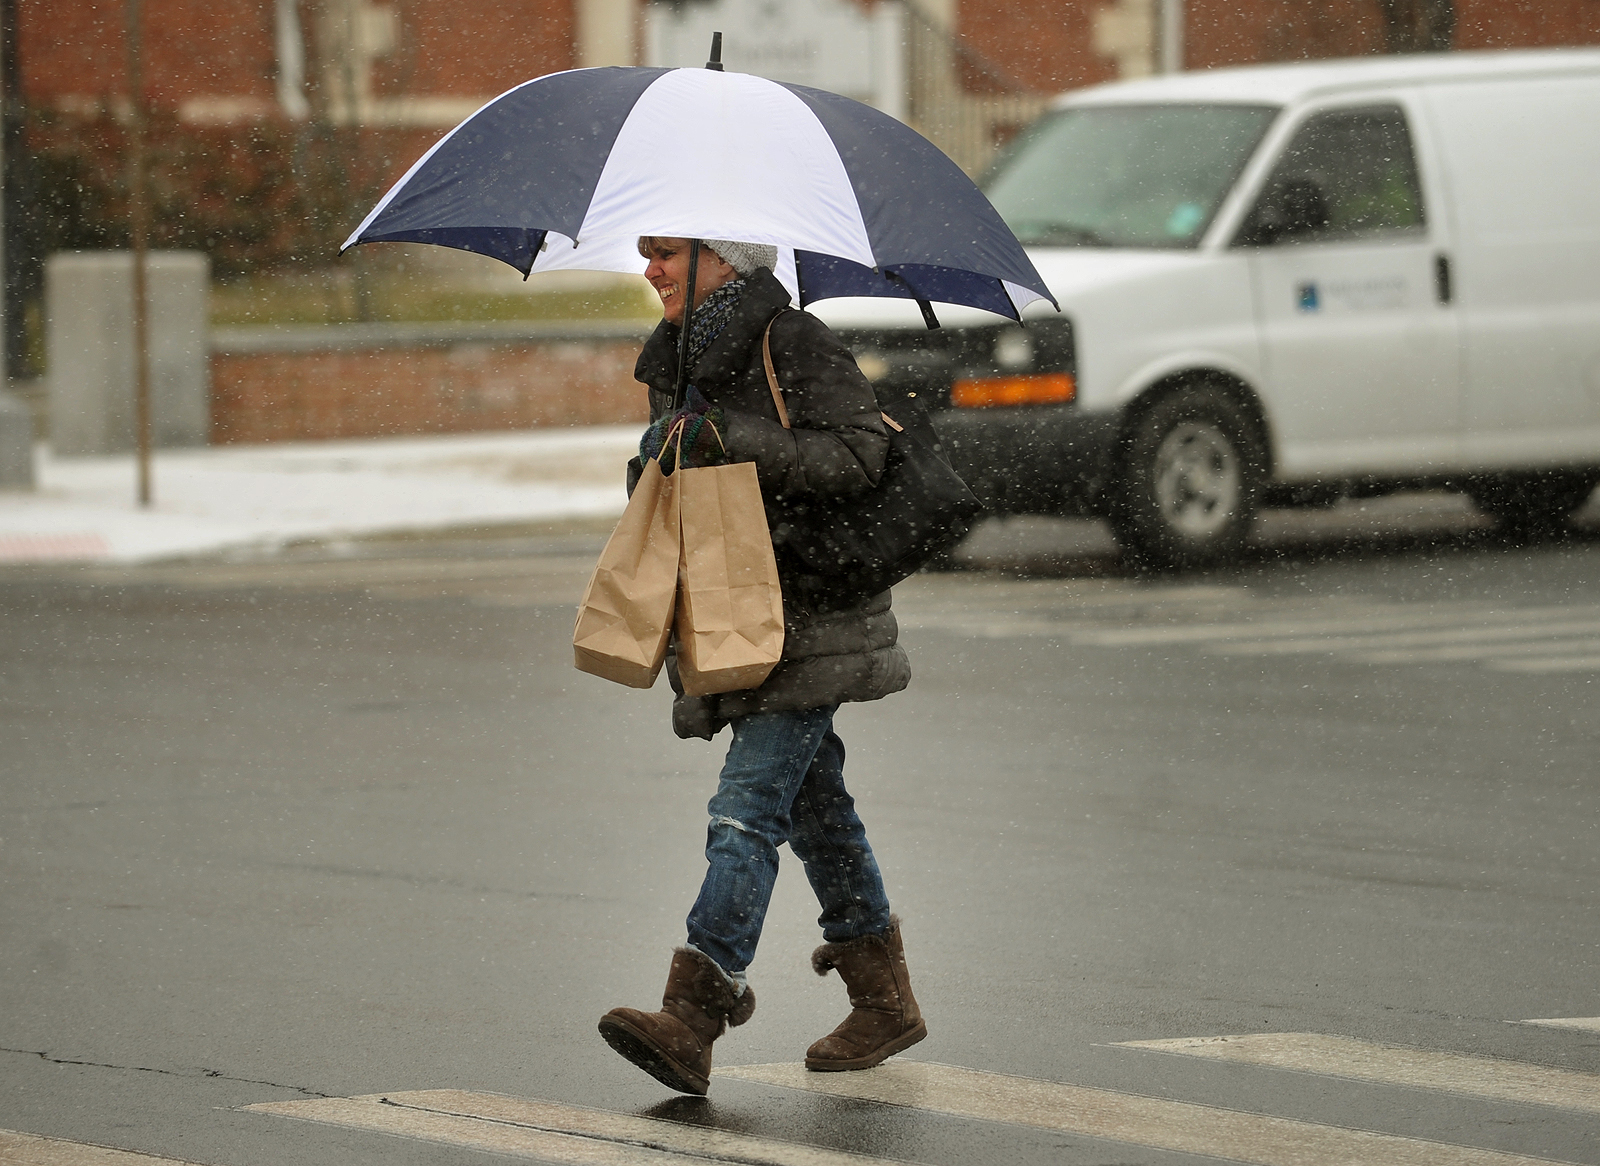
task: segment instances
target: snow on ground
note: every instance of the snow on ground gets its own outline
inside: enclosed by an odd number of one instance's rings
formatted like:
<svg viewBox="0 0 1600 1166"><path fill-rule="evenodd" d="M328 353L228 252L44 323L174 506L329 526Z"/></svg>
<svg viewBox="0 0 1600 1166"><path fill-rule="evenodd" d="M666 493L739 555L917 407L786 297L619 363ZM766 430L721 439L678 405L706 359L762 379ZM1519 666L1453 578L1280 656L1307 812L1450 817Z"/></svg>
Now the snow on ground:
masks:
<svg viewBox="0 0 1600 1166"><path fill-rule="evenodd" d="M625 502L624 465L637 448L638 426L160 450L153 457L153 507L137 506L134 457L55 458L45 446L38 448L35 492L0 492L0 562L83 560L137 562L247 548L268 549L295 540L438 530L452 527L620 514Z"/></svg>

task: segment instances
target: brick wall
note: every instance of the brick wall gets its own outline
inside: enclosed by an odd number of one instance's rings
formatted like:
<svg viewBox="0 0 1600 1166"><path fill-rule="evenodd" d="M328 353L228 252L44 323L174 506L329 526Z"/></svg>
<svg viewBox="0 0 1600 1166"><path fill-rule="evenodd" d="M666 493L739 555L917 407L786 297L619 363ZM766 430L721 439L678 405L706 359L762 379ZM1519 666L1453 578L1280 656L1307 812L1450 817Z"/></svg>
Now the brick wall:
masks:
<svg viewBox="0 0 1600 1166"><path fill-rule="evenodd" d="M393 54L376 62L373 79L378 94L489 96L530 77L575 65L573 0L409 0L400 7L400 42ZM144 0L145 78L157 107L173 108L195 95L234 95L271 105L275 91L274 0ZM1378 0L1185 0L1187 63L1189 68L1381 52L1385 45ZM1115 0L1023 0L1007 4L959 0L957 30L976 50L1028 86L1048 93L1112 78L1114 65L1091 48L1093 15ZM106 99L123 91L125 55L121 5L99 0L16 0L23 93L28 100ZM1600 43L1600 0L1455 0L1457 49ZM316 41L315 5L301 5L307 38Z"/></svg>
<svg viewBox="0 0 1600 1166"><path fill-rule="evenodd" d="M1354 56L1387 52L1385 29L1377 0L1186 0L1186 63L1189 68L1205 68L1257 62ZM1455 0L1456 25L1452 45L1459 50L1600 44L1600 3L1595 0Z"/></svg>
<svg viewBox="0 0 1600 1166"><path fill-rule="evenodd" d="M199 95L224 95L253 98L269 104L275 96L276 49L273 0L143 0L143 69L147 96L157 108L175 109L185 99ZM18 54L23 95L29 101L52 104L66 97L103 102L126 93L126 50L124 4L98 0L17 0Z"/></svg>
<svg viewBox="0 0 1600 1166"><path fill-rule="evenodd" d="M1355 56L1385 52L1384 28L1376 0L1186 0L1185 67L1199 69L1263 62Z"/></svg>
<svg viewBox="0 0 1600 1166"><path fill-rule="evenodd" d="M417 336L418 330L359 328L344 329L233 330L216 333L211 360L212 443L218 444L517 429L545 426L645 423L648 413L645 390L631 375L645 331L631 328L571 329L540 337L518 337L488 329L457 329L454 335Z"/></svg>
<svg viewBox="0 0 1600 1166"><path fill-rule="evenodd" d="M1108 5L1108 0L1064 0L1005 4L968 0L959 7L958 32L974 49L1025 86L1045 94L1116 79L1116 62L1095 52L1092 46L1092 22L1095 11Z"/></svg>
<svg viewBox="0 0 1600 1166"><path fill-rule="evenodd" d="M536 76L575 65L573 1L569 0L407 0L378 0L378 5L399 10L398 42L393 51L374 62L373 82L376 95L487 97ZM143 66L147 97L156 109L176 110L193 97L242 99L241 117L275 112L277 63L275 0L142 0ZM18 52L23 97L30 102L67 106L102 105L125 94L127 50L123 3L106 0L16 0ZM314 88L320 82L317 5L303 2L300 11L308 52L306 82Z"/></svg>
<svg viewBox="0 0 1600 1166"><path fill-rule="evenodd" d="M1455 48L1464 49L1600 44L1600 3L1595 0L1456 0L1457 21Z"/></svg>
<svg viewBox="0 0 1600 1166"><path fill-rule="evenodd" d="M1388 51L1379 0L1185 0L1185 67L1199 69L1266 62L1358 56ZM1114 62L1094 52L1092 41L1093 14L1117 0L1038 0L1001 5L985 0L959 0L958 30L975 50L1025 84L1042 92L1055 92L1115 79ZM1600 44L1600 0L1454 0L1456 16L1455 49L1471 49Z"/></svg>
<svg viewBox="0 0 1600 1166"><path fill-rule="evenodd" d="M399 42L394 53L376 62L373 73L374 92L379 96L426 95L493 96L536 76L576 67L575 28L572 0L474 0L469 4L452 0L410 1L401 6Z"/></svg>

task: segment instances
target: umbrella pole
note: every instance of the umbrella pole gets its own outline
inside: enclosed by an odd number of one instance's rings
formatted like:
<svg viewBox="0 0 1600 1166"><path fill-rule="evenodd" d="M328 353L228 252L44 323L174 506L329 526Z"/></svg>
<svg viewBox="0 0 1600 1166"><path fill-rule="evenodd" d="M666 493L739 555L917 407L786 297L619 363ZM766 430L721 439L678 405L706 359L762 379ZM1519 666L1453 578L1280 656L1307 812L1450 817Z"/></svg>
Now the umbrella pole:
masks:
<svg viewBox="0 0 1600 1166"><path fill-rule="evenodd" d="M680 330L678 369L674 394L674 412L683 407L686 395L688 368L688 349L691 319L695 301L696 277L702 242L697 238L690 240L688 275L686 281L684 314Z"/></svg>
<svg viewBox="0 0 1600 1166"><path fill-rule="evenodd" d="M915 289L896 271L885 271L885 276L890 282L897 283L910 291L921 312L926 328L931 331L941 327L929 300L918 295Z"/></svg>
<svg viewBox="0 0 1600 1166"><path fill-rule="evenodd" d="M679 359L674 398L674 412L682 408L686 397L686 388L689 332L695 297L696 279L701 243L698 238L690 240L690 259L686 287L686 300L683 319L680 332ZM721 56L723 34L718 31L713 33L711 52L705 68L714 71L723 71Z"/></svg>

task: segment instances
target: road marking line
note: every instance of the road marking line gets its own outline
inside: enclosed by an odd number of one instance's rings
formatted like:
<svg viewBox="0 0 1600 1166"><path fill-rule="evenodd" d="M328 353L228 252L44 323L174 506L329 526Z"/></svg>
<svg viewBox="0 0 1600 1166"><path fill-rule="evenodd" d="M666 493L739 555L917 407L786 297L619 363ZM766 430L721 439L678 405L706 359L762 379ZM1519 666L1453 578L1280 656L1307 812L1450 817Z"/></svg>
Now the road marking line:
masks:
<svg viewBox="0 0 1600 1166"><path fill-rule="evenodd" d="M1385 1045L1351 1038L1310 1033L1267 1033L1188 1039L1121 1042L1117 1047L1148 1049L1161 1052L1465 1095L1502 1101L1545 1106L1588 1113L1600 1113L1600 1076L1503 1059Z"/></svg>
<svg viewBox="0 0 1600 1166"><path fill-rule="evenodd" d="M1513 1022L1519 1024L1577 1030L1600 1033L1600 1017L1590 1017L1586 1018L1556 1018L1532 1019Z"/></svg>
<svg viewBox="0 0 1600 1166"><path fill-rule="evenodd" d="M666 1166L697 1160L769 1166L873 1166L894 1161L679 1123L496 1094L455 1090L425 1090L397 1093L255 1104L243 1110L470 1148L504 1156L530 1158L578 1166Z"/></svg>
<svg viewBox="0 0 1600 1166"><path fill-rule="evenodd" d="M897 585L895 596L896 611L903 605L913 614L944 610L960 612L977 605L1026 605L1056 609L1173 605L1183 607L1228 605L1252 602L1253 597L1247 588L1231 586L1160 586L1112 580L1001 579L964 574L918 574ZM1342 603L1337 599L1328 599L1328 603Z"/></svg>
<svg viewBox="0 0 1600 1166"><path fill-rule="evenodd" d="M1259 643L1226 643L1210 646L1205 650L1223 654L1280 654L1433 646L1542 638L1579 633L1600 632L1600 620L1557 621L1546 624L1450 628L1424 631L1354 636L1264 641Z"/></svg>
<svg viewBox="0 0 1600 1166"><path fill-rule="evenodd" d="M1201 1105L921 1062L893 1061L870 1070L847 1073L814 1073L797 1064L770 1064L716 1069L715 1076L927 1110L961 1117L1013 1124L1265 1166L1353 1166L1378 1162L1390 1166L1533 1166L1550 1160Z"/></svg>
<svg viewBox="0 0 1600 1166"><path fill-rule="evenodd" d="M1589 671L1600 671L1600 656L1589 656L1585 657L1552 657L1529 660L1505 660L1486 663L1485 667L1495 670L1525 673L1543 673Z"/></svg>
<svg viewBox="0 0 1600 1166"><path fill-rule="evenodd" d="M195 1166L189 1162L86 1143L0 1129L0 1166Z"/></svg>
<svg viewBox="0 0 1600 1166"><path fill-rule="evenodd" d="M1229 654L1278 654L1331 651L1340 646L1367 647L1407 641L1411 636L1457 638L1475 634L1458 627L1465 615L1423 617L1407 614L1370 617L1327 617L1321 620L1265 621L1246 624L1199 624L1167 625L1161 628L1107 628L1103 623L1024 612L978 613L969 608L960 611L901 615L901 627L940 631L978 638L1001 639L1041 636L1056 638L1070 636L1073 643L1094 646L1123 646L1154 641L1200 643L1207 651ZM1374 624L1387 628L1411 629L1426 618L1445 626L1426 632L1382 632L1370 635L1280 640L1252 639L1240 635L1242 628L1254 629L1256 635L1269 637L1325 627L1333 631L1346 631ZM1600 630L1600 620L1590 619L1557 625L1582 630ZM1543 628L1515 630L1515 636L1541 635ZM1218 637L1217 629L1227 629L1221 644L1205 643ZM1226 641L1237 638L1243 641L1235 645Z"/></svg>
<svg viewBox="0 0 1600 1166"><path fill-rule="evenodd" d="M1034 618L1012 618L1006 617L974 618L970 613L963 618L931 620L924 619L899 621L903 627L914 630L930 630L968 637L988 639L1004 639L1040 637L1066 638L1074 630L1065 622Z"/></svg>
<svg viewBox="0 0 1600 1166"><path fill-rule="evenodd" d="M1585 639L1566 642L1537 641L1503 644L1467 645L1353 653L1347 654L1345 658L1357 662L1377 664L1447 662L1477 659L1493 660L1522 656L1538 656L1541 664L1547 661L1577 661L1599 659L1595 654L1600 648L1600 640Z"/></svg>
<svg viewBox="0 0 1600 1166"><path fill-rule="evenodd" d="M1143 628L1114 629L1076 634L1073 642L1097 646L1131 646L1192 643L1219 640L1387 631L1442 626L1461 626L1465 621L1546 620L1569 618L1600 618L1600 607L1556 606L1510 610L1462 609L1374 616L1361 618L1338 617Z"/></svg>

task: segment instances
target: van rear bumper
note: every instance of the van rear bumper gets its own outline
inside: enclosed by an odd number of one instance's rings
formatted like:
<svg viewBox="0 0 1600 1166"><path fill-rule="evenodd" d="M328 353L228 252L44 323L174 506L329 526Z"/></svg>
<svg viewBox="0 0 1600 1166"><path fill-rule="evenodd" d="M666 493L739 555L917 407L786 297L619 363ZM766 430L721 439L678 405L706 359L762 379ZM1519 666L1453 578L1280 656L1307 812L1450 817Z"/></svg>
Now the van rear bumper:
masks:
<svg viewBox="0 0 1600 1166"><path fill-rule="evenodd" d="M1101 513L1122 425L1119 412L1086 412L1072 404L941 410L931 417L956 469L985 506L996 513L1083 515Z"/></svg>

